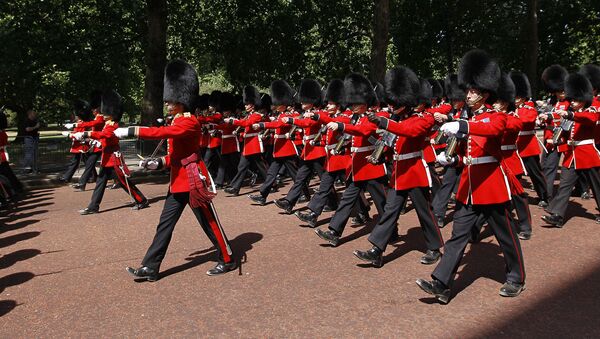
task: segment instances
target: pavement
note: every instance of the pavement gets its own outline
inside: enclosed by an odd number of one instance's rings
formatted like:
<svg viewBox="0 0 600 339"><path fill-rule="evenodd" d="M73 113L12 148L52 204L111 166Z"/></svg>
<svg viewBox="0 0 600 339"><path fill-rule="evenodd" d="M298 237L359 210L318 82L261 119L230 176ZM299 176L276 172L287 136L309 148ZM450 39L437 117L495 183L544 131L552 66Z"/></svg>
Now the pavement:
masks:
<svg viewBox="0 0 600 339"><path fill-rule="evenodd" d="M500 250L489 230L483 231L487 236L480 243L468 246L453 289L453 298L447 306L438 304L415 284L416 278L428 278L434 267L418 263L426 248L414 210L399 218L401 240L387 249L384 268L376 269L363 264L352 255L353 250L370 248L366 237L372 226L348 226L341 245L335 249L325 245L310 228L302 227L296 217L282 214L272 203L263 207L252 205L247 196L229 197L221 191L214 202L235 254L247 258L240 270L212 278L204 273L215 265L214 250L188 208L177 225L157 283L135 282L125 271L125 266L138 266L153 237L167 188L167 176L138 177L140 188L152 202L150 207L140 211L130 211L128 194L121 190L108 190L105 195L98 215L80 216L76 211L86 206L90 198L92 186L85 192L75 192L67 186L29 185L29 192L11 212L0 216L0 338L103 337L237 337L250 338L283 337L398 337L406 338L549 337L600 337L600 326L597 320L600 313L600 226L593 221L594 201L575 198L569 211L571 218L563 229L547 228L540 220L543 210L531 205L534 228L533 239L522 242L527 278L526 289L518 298L503 298L497 293L504 280L504 265ZM441 232L449 240L452 227L448 225ZM268 198L281 197L289 185ZM332 213L325 213L321 218L325 226ZM252 188L244 188L241 193L253 192Z"/></svg>

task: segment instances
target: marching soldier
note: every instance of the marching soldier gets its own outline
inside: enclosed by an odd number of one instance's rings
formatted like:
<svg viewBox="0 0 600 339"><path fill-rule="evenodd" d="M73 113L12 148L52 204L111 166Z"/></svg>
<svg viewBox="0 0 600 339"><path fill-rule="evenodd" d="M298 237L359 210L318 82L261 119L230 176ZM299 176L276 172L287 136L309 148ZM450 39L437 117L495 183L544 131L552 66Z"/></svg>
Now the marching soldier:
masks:
<svg viewBox="0 0 600 339"><path fill-rule="evenodd" d="M571 111L560 111L561 118L574 122L570 128L562 132L567 136L566 148L562 165L560 183L557 193L548 208L550 215L541 217L544 221L559 228L563 226L569 198L573 188L579 178L584 177L592 189L598 210L600 210L600 154L594 143L594 135L599 114L595 107L591 106L593 99L592 85L585 75L578 73L572 73L565 79L565 94L570 103ZM600 223L600 216L596 216L596 222Z"/></svg>
<svg viewBox="0 0 600 339"><path fill-rule="evenodd" d="M528 76L521 72L511 71L509 75L515 87L515 104L517 108L515 114L522 122L522 126L518 135L517 142L517 147L518 155L522 160L525 170L524 174L529 176L539 199L538 207L547 207L549 199L548 194L548 184L542 170L540 162L540 156L541 152L540 147L541 143L537 137L535 127L538 114L534 103L530 101L532 96L531 88Z"/></svg>
<svg viewBox="0 0 600 339"><path fill-rule="evenodd" d="M73 139L71 148L69 152L73 155L67 168L64 174L59 177L59 181L66 183L70 182L74 174L80 166L81 162L85 163L87 159L87 155L89 150L89 146L87 143L78 141ZM76 100L73 107L74 111L74 118L77 124L89 121L89 104L82 100ZM85 132L85 127L78 126L73 128L73 132ZM64 135L70 135L67 131Z"/></svg>
<svg viewBox="0 0 600 339"><path fill-rule="evenodd" d="M222 138L219 134L219 130L214 127L223 121L222 111L227 101L233 102L233 95L229 93L223 93L219 91L213 91L210 96L209 101L209 114L199 119L199 121L208 135L208 143L206 146L206 150L203 156L203 160L210 172L212 176L216 177L220 160L220 147Z"/></svg>
<svg viewBox="0 0 600 339"><path fill-rule="evenodd" d="M132 209L136 210L145 208L149 205L148 201L136 185L127 178L129 174L125 164L124 159L119 151L119 138L113 133L118 127L118 123L122 115L122 103L120 95L116 91L109 90L102 93L100 111L103 116L104 126L101 132L76 132L72 134L73 138L79 141L90 138L101 142L102 146L101 169L88 207L79 211L80 215L86 215L98 213L100 204L102 200L108 180L112 178L116 178L120 182L121 186L130 196L134 201L134 205Z"/></svg>
<svg viewBox="0 0 600 339"><path fill-rule="evenodd" d="M347 174L348 184L336 211L327 230L315 229L317 235L328 242L334 247L338 245L340 238L349 218L353 208L360 197L361 192L366 190L370 193L378 212L379 216L383 215L385 202L385 188L386 170L384 164L372 164L366 159L375 148L377 126L368 120L367 113L368 105L374 101L375 94L369 80L357 73L352 73L345 78L344 83L345 101L351 108L355 124L333 121L328 123L327 128L331 130L351 134L351 165Z"/></svg>
<svg viewBox="0 0 600 339"><path fill-rule="evenodd" d="M164 100L169 114L174 116L171 125L163 127L152 127L148 128L134 127L119 129L116 133L119 137L132 136L145 139L168 139L168 155L161 158L145 159L140 162L141 167L154 170L163 167L170 167L170 185L154 238L139 268L126 267L126 270L136 278L154 281L158 279L159 270L171 239L174 228L185 207L189 204L196 218L216 249L218 256L218 265L207 271L207 275L219 275L235 269L237 265L233 258L229 242L222 228L212 201L214 190L208 191L212 184L209 173L198 152L198 145L201 132L201 126L196 117L189 112L198 93L199 86L196 72L190 64L180 60L173 60L165 68L164 93Z"/></svg>
<svg viewBox="0 0 600 339"><path fill-rule="evenodd" d="M252 127L255 130L261 130L263 134L270 129L274 130L273 160L270 165L268 170L266 179L259 189L259 194L248 196L252 201L262 206L266 204L266 200L272 189L276 184L277 177L283 166L295 182L298 169L296 163L298 156L298 150L292 140L294 136L289 134L294 132L292 126L283 120L290 118L297 118L299 114L292 110L294 99L294 92L287 82L283 80L274 80L271 85L271 96L272 104L279 115L272 121L255 123ZM248 98L253 97L252 92L257 92L253 95L259 95L254 87L249 86L244 90Z"/></svg>
<svg viewBox="0 0 600 339"><path fill-rule="evenodd" d="M579 72L587 77L591 84L593 89L593 98L591 106L595 107L596 110L600 112L600 66L592 64L587 64L580 68ZM597 122L594 134L595 136L595 141L596 149L600 149L600 118Z"/></svg>
<svg viewBox="0 0 600 339"><path fill-rule="evenodd" d="M380 128L397 135L394 148L392 181L387 194L383 215L380 216L379 221L371 233L368 240L374 245L369 251L355 251L354 255L362 260L370 262L376 267L381 267L383 263L383 254L390 240L395 233L397 222L406 198L410 196L418 216L424 234L428 252L421 258L421 264L432 264L438 261L441 255L440 249L443 245L443 240L440 232L435 223L431 209L431 197L430 188L432 183L430 170L423 158L423 146L430 143L424 139L429 135L434 123L433 115L414 111L413 107L417 106L417 98L422 88L417 77L412 70L405 67L398 67L387 72L385 79L386 100L394 115L405 116L400 122L378 116L371 112L368 115L369 121L375 124Z"/></svg>
<svg viewBox="0 0 600 339"><path fill-rule="evenodd" d="M446 304L449 300L451 287L473 229L479 218L486 217L503 252L506 265L507 280L500 290L500 295L508 297L518 296L525 288L525 275L522 251L516 232L508 217L510 213L509 201L511 197L509 183L501 164L501 140L506 124L506 115L487 108L485 104L491 94L495 93L498 87L501 73L497 64L483 50L472 50L462 58L458 73L459 83L467 89L467 104L472 108L473 118L468 121L462 120L450 122L443 125L439 130L450 136L460 134L466 136L466 141L458 156L454 156L446 161L440 161L443 165L451 163L464 164L465 168L462 173L456 197L457 203L454 219L452 237L444 245L444 254L433 272L431 281L418 279L417 284L426 292L435 296L438 301ZM444 151L438 158L446 155Z"/></svg>
<svg viewBox="0 0 600 339"><path fill-rule="evenodd" d="M216 189L223 189L226 181L230 182L236 175L237 162L239 158L240 148L238 137L234 132L237 128L237 127L222 121L214 127L217 136L221 138L220 149L220 155L216 179L215 178ZM224 119L235 117L235 104L233 95L226 94L224 95L222 104L223 110L222 114Z"/></svg>
<svg viewBox="0 0 600 339"><path fill-rule="evenodd" d="M82 174L77 184L72 185L72 187L81 192L85 191L85 186L92 177L97 180L96 167L95 169L96 164L100 159L103 153L102 152L101 144L99 141L91 139L86 142L90 144L91 149L88 154L85 164L84 172ZM92 93L92 98L90 102L90 106L94 119L91 121L82 122L73 124L66 124L67 129L76 128L84 130L89 130L92 132L100 132L103 130L105 123L104 117L100 110L101 102L102 92L97 90Z"/></svg>

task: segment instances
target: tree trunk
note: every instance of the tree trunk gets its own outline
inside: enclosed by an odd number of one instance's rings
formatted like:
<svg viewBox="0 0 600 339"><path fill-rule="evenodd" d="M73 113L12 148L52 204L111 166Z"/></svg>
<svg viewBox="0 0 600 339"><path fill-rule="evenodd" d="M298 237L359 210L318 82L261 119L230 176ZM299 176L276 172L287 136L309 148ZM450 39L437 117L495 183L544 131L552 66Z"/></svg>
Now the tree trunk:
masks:
<svg viewBox="0 0 600 339"><path fill-rule="evenodd" d="M157 118L162 117L163 113L163 79L166 62L167 47L166 43L167 37L167 0L147 0L146 14L147 16L147 41L145 49L145 63L146 67L144 95L142 105L142 124L148 125L154 124Z"/></svg>
<svg viewBox="0 0 600 339"><path fill-rule="evenodd" d="M525 47L526 47L526 58L525 63L526 67L525 71L529 78L532 89L532 94L534 98L537 96L538 80L538 76L537 72L539 51L538 22L538 0L528 0L527 21L527 30L526 28L527 35Z"/></svg>
<svg viewBox="0 0 600 339"><path fill-rule="evenodd" d="M389 0L374 0L374 7L373 30L373 40L371 54L371 72L370 76L373 81L383 82L386 70L386 63L387 49L389 41L389 31L390 11Z"/></svg>

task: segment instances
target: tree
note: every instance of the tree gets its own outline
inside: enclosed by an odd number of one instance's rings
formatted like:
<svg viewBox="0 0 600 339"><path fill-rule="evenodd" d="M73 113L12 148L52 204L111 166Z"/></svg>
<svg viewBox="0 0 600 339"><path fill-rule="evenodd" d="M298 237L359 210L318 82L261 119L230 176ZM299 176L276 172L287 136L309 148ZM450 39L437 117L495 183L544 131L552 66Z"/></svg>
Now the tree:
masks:
<svg viewBox="0 0 600 339"><path fill-rule="evenodd" d="M538 0L528 0L527 13L527 29L528 37L526 43L526 58L524 67L525 71L529 78L532 88L532 93L537 93L538 75L537 66L539 54L538 22Z"/></svg>
<svg viewBox="0 0 600 339"><path fill-rule="evenodd" d="M386 63L387 51L389 40L389 25L390 15L389 0L374 0L373 32L373 40L371 52L371 66L370 75L372 80L382 82L386 72Z"/></svg>
<svg viewBox="0 0 600 339"><path fill-rule="evenodd" d="M147 0L146 6L147 26L147 42L145 45L145 81L144 94L142 104L142 124L153 124L157 118L162 117L163 113L163 89L164 69L166 65L167 51L167 0Z"/></svg>

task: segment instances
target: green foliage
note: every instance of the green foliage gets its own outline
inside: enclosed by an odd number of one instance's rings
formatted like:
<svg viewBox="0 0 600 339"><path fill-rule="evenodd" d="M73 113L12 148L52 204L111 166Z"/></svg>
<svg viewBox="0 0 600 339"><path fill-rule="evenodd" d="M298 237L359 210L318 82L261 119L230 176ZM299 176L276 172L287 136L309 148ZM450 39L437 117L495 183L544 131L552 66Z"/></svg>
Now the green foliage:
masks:
<svg viewBox="0 0 600 339"><path fill-rule="evenodd" d="M201 0L170 0L168 10L168 58L183 58L196 66L200 75L202 93L217 89L238 91L249 83L266 90L273 79L282 78L296 86L302 78L313 77L324 83L334 77L341 78L351 71L369 74L374 2L365 0ZM0 103L20 113L33 106L48 123L62 121L70 115L72 99L88 99L93 89L114 88L125 97L127 120L138 120L144 87L144 50L146 27L145 1L89 0L12 0L0 2ZM388 66L407 65L423 77L441 77L454 70L461 55L472 47L484 48L497 57L504 69L523 69L528 52L527 9L529 1L455 0L391 0L391 9ZM539 73L548 65L559 62L574 71L581 64L600 60L600 0L539 0Z"/></svg>

